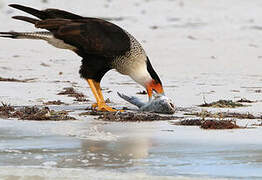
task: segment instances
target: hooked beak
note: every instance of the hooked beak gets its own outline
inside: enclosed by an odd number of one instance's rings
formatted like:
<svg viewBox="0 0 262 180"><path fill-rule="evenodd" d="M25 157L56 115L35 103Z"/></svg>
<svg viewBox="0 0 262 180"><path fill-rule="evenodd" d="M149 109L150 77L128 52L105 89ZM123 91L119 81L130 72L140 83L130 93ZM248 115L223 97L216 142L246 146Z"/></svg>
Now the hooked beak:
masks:
<svg viewBox="0 0 262 180"><path fill-rule="evenodd" d="M146 88L149 98L150 101L151 99L154 91L155 92L158 94L164 94L164 90L163 89L162 84L154 80L151 80L150 82L146 84Z"/></svg>

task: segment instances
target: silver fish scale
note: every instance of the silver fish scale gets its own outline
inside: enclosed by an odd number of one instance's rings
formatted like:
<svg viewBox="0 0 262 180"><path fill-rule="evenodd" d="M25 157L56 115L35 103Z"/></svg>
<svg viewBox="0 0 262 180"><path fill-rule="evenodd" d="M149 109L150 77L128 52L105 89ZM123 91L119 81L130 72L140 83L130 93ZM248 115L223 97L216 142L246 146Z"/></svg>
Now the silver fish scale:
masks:
<svg viewBox="0 0 262 180"><path fill-rule="evenodd" d="M130 40L130 50L125 53L124 55L118 56L114 59L112 65L114 69L123 74L129 74L130 70L131 71L133 70L129 68L132 68L136 66L132 66L138 63L145 63L146 59L146 54L140 43L135 39L132 35L125 31L128 36Z"/></svg>
<svg viewBox="0 0 262 180"><path fill-rule="evenodd" d="M134 105L138 107L140 111L153 112L167 114L171 114L175 113L176 108L171 99L170 100L167 96L161 95L157 95L152 99L149 102L145 103L141 102L137 97L131 96L131 97L126 95L122 93L117 92L118 95L125 100Z"/></svg>

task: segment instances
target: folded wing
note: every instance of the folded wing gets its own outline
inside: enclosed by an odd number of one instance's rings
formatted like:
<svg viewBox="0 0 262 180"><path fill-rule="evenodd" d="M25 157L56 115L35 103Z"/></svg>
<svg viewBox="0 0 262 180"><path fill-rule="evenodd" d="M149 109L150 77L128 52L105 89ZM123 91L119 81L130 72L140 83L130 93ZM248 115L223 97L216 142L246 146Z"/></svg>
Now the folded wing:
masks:
<svg viewBox="0 0 262 180"><path fill-rule="evenodd" d="M126 32L118 26L104 20L95 18L88 18L64 11L56 9L49 9L41 11L28 7L15 4L11 4L10 6L28 13L33 15L40 19L36 19L23 16L16 16L13 18L35 24L35 27L48 30L53 34L55 38L62 40L67 44L76 47L78 54L83 57L89 54L107 57L113 57L118 56L123 54L130 49L130 40Z"/></svg>

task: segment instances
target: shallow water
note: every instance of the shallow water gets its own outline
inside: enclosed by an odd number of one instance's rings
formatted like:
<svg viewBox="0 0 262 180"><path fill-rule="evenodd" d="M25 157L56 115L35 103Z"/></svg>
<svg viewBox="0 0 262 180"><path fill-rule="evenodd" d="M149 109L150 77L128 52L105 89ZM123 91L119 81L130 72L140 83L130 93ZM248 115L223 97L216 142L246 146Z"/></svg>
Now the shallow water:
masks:
<svg viewBox="0 0 262 180"><path fill-rule="evenodd" d="M222 178L246 178L251 179L262 178L262 139L250 140L255 133L258 138L262 135L261 128L248 130L246 129L219 131L214 131L202 130L197 127L184 127L174 126L167 122L148 122L134 123L130 122L124 123L107 123L89 118L79 121L49 122L29 121L7 120L1 120L0 133L0 164L1 168L9 167L10 175L7 170L4 174L10 177L14 172L12 167L34 169L38 172L40 167L45 168L57 168L63 172L63 168L92 170L103 173L119 173L127 177L131 174L142 173L149 177L159 176L176 177L199 177L203 178L207 177Z"/></svg>

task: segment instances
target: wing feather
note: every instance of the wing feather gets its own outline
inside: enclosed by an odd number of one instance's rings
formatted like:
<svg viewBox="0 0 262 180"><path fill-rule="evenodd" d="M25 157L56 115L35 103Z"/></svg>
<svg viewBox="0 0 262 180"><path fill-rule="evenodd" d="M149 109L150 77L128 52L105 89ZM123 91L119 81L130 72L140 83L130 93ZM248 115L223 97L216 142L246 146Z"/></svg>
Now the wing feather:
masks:
<svg viewBox="0 0 262 180"><path fill-rule="evenodd" d="M23 11L33 15L39 18L40 20L27 17L23 16L17 16L13 18L35 24L35 27L45 29L53 33L56 38L62 40L66 43L75 47L78 49L78 54L84 57L89 54L97 55L101 56L110 57L118 56L123 54L130 49L130 40L126 32L121 28L114 24L104 20L96 18L90 18L84 17L65 11L57 9L47 9L42 11L29 7L16 4L10 4L9 6Z"/></svg>
<svg viewBox="0 0 262 180"><path fill-rule="evenodd" d="M80 54L94 54L103 56L108 57L118 56L123 54L130 49L130 41L128 35L119 27L113 24L99 19L91 18L87 18L79 20L55 19L50 19L39 21L36 25L36 27L46 29L52 32L56 38L63 40L66 43L76 47L81 51Z"/></svg>

